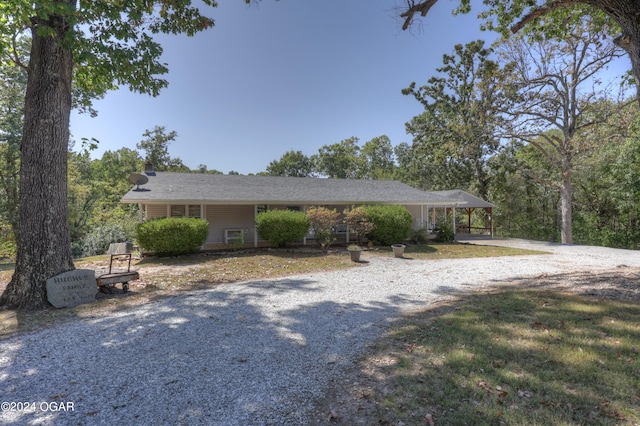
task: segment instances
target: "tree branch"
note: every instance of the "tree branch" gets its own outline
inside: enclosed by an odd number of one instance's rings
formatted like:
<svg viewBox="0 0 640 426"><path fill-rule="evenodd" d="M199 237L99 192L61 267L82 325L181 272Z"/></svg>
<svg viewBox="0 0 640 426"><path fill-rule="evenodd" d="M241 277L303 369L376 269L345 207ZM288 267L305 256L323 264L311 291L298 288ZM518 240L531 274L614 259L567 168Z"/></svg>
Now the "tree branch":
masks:
<svg viewBox="0 0 640 426"><path fill-rule="evenodd" d="M412 21L415 14L419 12L422 17L426 16L431 7L438 1L436 0L428 0L419 4L415 4L415 0L409 0L408 3L409 9L400 15L403 18L405 18L405 21L402 27L402 30L406 30L410 25Z"/></svg>
<svg viewBox="0 0 640 426"><path fill-rule="evenodd" d="M554 0L533 9L518 22L511 27L512 33L516 33L526 25L534 20L551 12L558 9L563 8L574 6L580 4L586 4L585 1L575 0Z"/></svg>

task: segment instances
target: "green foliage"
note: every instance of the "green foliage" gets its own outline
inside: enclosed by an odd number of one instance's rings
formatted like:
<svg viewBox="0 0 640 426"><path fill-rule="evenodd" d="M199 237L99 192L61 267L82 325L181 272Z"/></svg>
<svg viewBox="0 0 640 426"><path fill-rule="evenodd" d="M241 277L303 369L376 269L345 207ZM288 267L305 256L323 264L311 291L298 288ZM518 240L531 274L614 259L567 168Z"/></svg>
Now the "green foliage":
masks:
<svg viewBox="0 0 640 426"><path fill-rule="evenodd" d="M406 95L413 95L424 107L425 111L411 120L406 126L415 141L403 159L403 167L419 161L415 168L423 173L431 188L439 189L465 188L474 191L482 198L486 197L491 176L486 163L499 147L499 138L495 136L501 115L498 111L506 101L502 89L503 83L498 63L492 59L492 49L484 47L482 39L462 45L455 45L453 55L443 55L443 66L437 69L439 74L430 78L425 85L417 88L415 82L401 92Z"/></svg>
<svg viewBox="0 0 640 426"><path fill-rule="evenodd" d="M42 36L52 36L55 31L50 25L52 16L62 16L68 28L64 34L65 47L73 51L75 65L74 80L77 89L75 103L82 108L89 107L92 99L101 97L108 91L127 84L132 91L158 96L160 90L168 85L167 81L159 76L168 72L166 64L161 61L162 48L152 36L160 33L171 34L185 33L190 36L213 26L213 20L202 15L192 1L165 1L161 2L144 0L81 2L39 0L35 1L10 0L0 3L0 56L15 59L13 38L37 22L37 33ZM203 5L215 7L216 3L212 0L202 0ZM81 31L73 27L83 25L85 29ZM25 66L25 61L15 60Z"/></svg>
<svg viewBox="0 0 640 426"><path fill-rule="evenodd" d="M135 147L145 152L145 160L152 163L155 171L190 172L189 168L185 166L180 158L171 158L168 151L168 144L176 140L177 134L174 130L166 134L165 126L155 126L153 130L146 130L143 135L144 139L137 144Z"/></svg>
<svg viewBox="0 0 640 426"><path fill-rule="evenodd" d="M455 239L455 235L454 231L453 226L448 220L446 220L440 223L439 222L436 232L436 241L441 242L453 242Z"/></svg>
<svg viewBox="0 0 640 426"><path fill-rule="evenodd" d="M344 213L345 219L344 219L349 228L349 232L355 234L357 243L360 244L360 239L373 230L374 225L368 216L367 209L363 206L359 206L348 210L350 209L345 209Z"/></svg>
<svg viewBox="0 0 640 426"><path fill-rule="evenodd" d="M14 240L9 238L2 237L0 240L0 260L7 258L11 259L15 258L16 252L16 244Z"/></svg>
<svg viewBox="0 0 640 426"><path fill-rule="evenodd" d="M393 179L397 170L394 150L390 140L385 134L366 142L361 149L358 137L352 137L335 144L325 145L318 149L318 153L309 157L305 156L301 151L288 151L278 160L271 161L264 172L258 174L263 175L300 177L325 176L330 178L349 179Z"/></svg>
<svg viewBox="0 0 640 426"><path fill-rule="evenodd" d="M393 147L388 136L384 135L373 138L365 143L361 150L360 156L362 165L361 178L379 180L392 179L395 171L395 163Z"/></svg>
<svg viewBox="0 0 640 426"><path fill-rule="evenodd" d="M312 207L307 210L306 214L310 222L310 228L314 235L317 243L321 248L327 250L333 241L332 239L332 235L338 222L339 214L335 209L331 210L325 207L320 206L318 207Z"/></svg>
<svg viewBox="0 0 640 426"><path fill-rule="evenodd" d="M12 234L17 235L18 221L18 193L20 158L20 150L23 126L24 97L26 90L27 74L26 70L8 64L0 58L0 221L6 221L10 226ZM29 40L25 36L16 40L16 45L18 49L17 55L22 57L21 52L27 51Z"/></svg>
<svg viewBox="0 0 640 426"><path fill-rule="evenodd" d="M318 173L331 178L338 178L342 179L353 178L359 178L361 170L360 148L358 144L359 139L355 136L337 143L330 145L325 145L320 148L318 153L314 158Z"/></svg>
<svg viewBox="0 0 640 426"><path fill-rule="evenodd" d="M283 247L289 242L293 242L301 240L307 233L311 224L310 220L303 212L286 210L271 210L259 213L256 217L256 222L258 235L263 239L278 247Z"/></svg>
<svg viewBox="0 0 640 426"><path fill-rule="evenodd" d="M410 238L411 242L415 244L424 244L428 242L427 233L426 229L423 228L415 230L412 230Z"/></svg>
<svg viewBox="0 0 640 426"><path fill-rule="evenodd" d="M88 234L78 241L72 241L72 252L74 257L87 257L106 253L111 243L119 243L133 240L135 236L135 232L130 228L121 223L110 222L100 226L93 227Z"/></svg>
<svg viewBox="0 0 640 426"><path fill-rule="evenodd" d="M313 163L311 159L303 154L301 151L288 151L282 156L280 160L275 160L270 163L266 170L266 175L273 176L307 177L312 176L313 172Z"/></svg>
<svg viewBox="0 0 640 426"><path fill-rule="evenodd" d="M382 245L388 245L402 242L410 236L412 223L412 217L408 210L403 206L391 205L375 205L373 206L366 206L367 215L369 219L374 225L373 229L367 235L370 240Z"/></svg>
<svg viewBox="0 0 640 426"><path fill-rule="evenodd" d="M138 225L137 230L137 240L140 247L151 252L158 256L177 255L196 253L205 242L208 234L208 223L205 219L189 218L160 218L144 222Z"/></svg>

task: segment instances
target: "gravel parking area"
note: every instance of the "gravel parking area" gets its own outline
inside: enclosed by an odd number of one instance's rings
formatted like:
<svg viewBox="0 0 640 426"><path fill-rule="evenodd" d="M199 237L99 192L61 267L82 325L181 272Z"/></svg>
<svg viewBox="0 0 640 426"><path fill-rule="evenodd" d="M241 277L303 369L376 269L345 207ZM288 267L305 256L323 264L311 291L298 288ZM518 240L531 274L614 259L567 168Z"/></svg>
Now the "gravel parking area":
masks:
<svg viewBox="0 0 640 426"><path fill-rule="evenodd" d="M102 317L78 320L37 332L22 334L0 341L0 393L2 400L1 424L98 425L102 424L197 425L309 425L309 414L323 395L325 387L367 349L367 345L404 313L427 306L444 297L498 283L539 275L579 271L601 271L623 266L640 268L640 252L604 248L528 242L520 240L469 240L475 244L510 245L552 252L544 255L427 261L362 255L367 266L345 270L231 284L168 298L134 309L127 309Z"/></svg>

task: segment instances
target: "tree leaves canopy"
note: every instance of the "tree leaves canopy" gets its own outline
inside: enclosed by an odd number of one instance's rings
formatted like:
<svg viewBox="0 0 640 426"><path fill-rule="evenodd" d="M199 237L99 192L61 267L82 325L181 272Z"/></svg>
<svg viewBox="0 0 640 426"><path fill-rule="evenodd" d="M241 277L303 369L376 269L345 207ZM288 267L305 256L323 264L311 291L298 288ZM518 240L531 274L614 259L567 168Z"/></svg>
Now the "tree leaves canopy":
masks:
<svg viewBox="0 0 640 426"><path fill-rule="evenodd" d="M156 96L162 88L167 86L167 81L159 77L168 71L167 64L160 62L162 47L153 39L153 35L161 33L170 34L184 33L190 36L213 25L213 20L202 15L197 7L192 6L189 0L167 0L157 1L139 0L47 1L7 0L0 3L0 60L12 62L26 69L26 65L19 56L15 44L17 38L33 26L38 33L45 36L54 30L46 24L51 16L64 16L70 28L65 35L64 44L73 51L75 80L82 92L98 97L122 85L127 86L133 91ZM200 0L203 4L213 7L217 5L214 0Z"/></svg>

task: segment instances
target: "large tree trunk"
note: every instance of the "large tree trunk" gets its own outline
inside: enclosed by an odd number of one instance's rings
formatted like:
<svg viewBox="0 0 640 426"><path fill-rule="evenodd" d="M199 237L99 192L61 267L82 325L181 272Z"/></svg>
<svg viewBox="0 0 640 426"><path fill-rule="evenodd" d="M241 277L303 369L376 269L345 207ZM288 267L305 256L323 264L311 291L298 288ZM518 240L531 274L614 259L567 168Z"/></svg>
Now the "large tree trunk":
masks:
<svg viewBox="0 0 640 426"><path fill-rule="evenodd" d="M636 95L640 103L640 3L636 0L622 0L618 1L606 0L593 0L595 6L600 7L613 17L620 26L622 34L614 39L614 43L625 50L630 58L637 90Z"/></svg>
<svg viewBox="0 0 640 426"><path fill-rule="evenodd" d="M71 106L72 52L62 45L63 36L70 30L63 16L51 16L47 22L42 23L34 19L34 26L41 24L49 26L55 30L55 37L42 37L32 30L32 41L24 115L24 128L21 149L21 161L19 203L19 229L17 241L16 269L11 281L2 296L1 301L11 306L33 308L47 306L46 279L74 268L71 252L68 222L67 191L67 155L69 136L69 122ZM75 0L57 0L74 5Z"/></svg>

